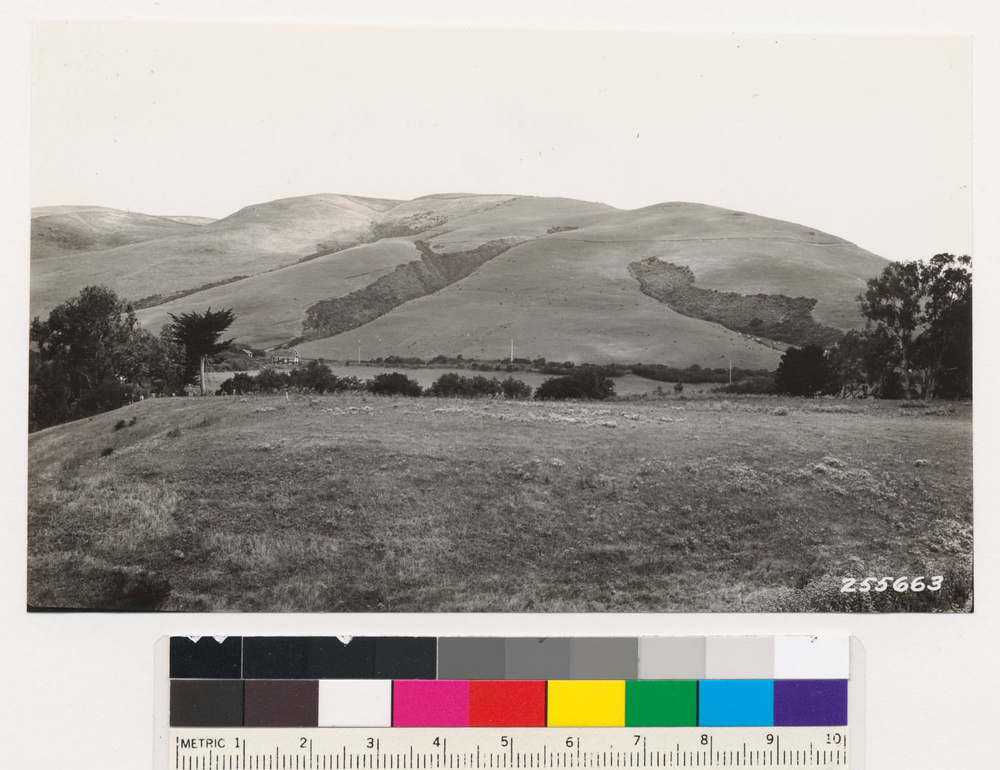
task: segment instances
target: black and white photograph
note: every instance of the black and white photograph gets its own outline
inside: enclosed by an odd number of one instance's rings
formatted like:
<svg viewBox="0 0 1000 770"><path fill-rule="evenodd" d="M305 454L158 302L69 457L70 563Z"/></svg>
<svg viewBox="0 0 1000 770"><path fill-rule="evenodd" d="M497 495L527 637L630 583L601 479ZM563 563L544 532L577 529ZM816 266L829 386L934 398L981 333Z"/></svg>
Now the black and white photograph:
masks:
<svg viewBox="0 0 1000 770"><path fill-rule="evenodd" d="M972 41L969 36L426 28L182 21L36 21L32 38L27 528L27 609L118 612L965 613L973 612Z"/></svg>

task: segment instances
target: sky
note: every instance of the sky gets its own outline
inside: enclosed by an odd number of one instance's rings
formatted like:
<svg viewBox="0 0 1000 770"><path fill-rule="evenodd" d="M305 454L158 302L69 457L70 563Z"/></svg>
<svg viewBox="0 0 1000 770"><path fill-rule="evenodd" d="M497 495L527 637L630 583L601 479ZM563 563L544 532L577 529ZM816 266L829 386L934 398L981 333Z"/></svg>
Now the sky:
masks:
<svg viewBox="0 0 1000 770"><path fill-rule="evenodd" d="M889 259L921 259L939 252L972 253L972 56L969 36L765 35L391 28L230 23L38 21L33 29L31 205L101 205L153 214L222 217L253 203L313 193L337 193L403 199L445 191L572 197L631 209L667 201L700 202L788 220L837 235Z"/></svg>

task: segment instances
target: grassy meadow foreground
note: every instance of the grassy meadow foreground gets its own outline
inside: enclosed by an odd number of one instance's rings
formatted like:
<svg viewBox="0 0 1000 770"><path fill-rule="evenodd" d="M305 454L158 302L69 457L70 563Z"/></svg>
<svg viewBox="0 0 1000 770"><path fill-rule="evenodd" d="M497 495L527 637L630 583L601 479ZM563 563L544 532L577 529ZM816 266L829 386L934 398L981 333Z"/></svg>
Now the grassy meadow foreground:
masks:
<svg viewBox="0 0 1000 770"><path fill-rule="evenodd" d="M655 611L970 610L972 605L972 408L964 404L901 408L899 402L709 398L583 404L339 396L221 397L153 400L30 435L28 603L34 607L200 611ZM937 592L841 594L841 578L944 576Z"/></svg>

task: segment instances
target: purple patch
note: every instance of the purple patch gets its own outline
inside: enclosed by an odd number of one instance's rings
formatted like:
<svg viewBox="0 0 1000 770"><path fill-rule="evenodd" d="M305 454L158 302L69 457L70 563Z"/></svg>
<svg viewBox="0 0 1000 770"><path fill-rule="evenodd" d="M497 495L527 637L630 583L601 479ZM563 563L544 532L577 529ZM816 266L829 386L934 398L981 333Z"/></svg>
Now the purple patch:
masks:
<svg viewBox="0 0 1000 770"><path fill-rule="evenodd" d="M847 680L843 679L835 680L774 680L774 726L847 726Z"/></svg>

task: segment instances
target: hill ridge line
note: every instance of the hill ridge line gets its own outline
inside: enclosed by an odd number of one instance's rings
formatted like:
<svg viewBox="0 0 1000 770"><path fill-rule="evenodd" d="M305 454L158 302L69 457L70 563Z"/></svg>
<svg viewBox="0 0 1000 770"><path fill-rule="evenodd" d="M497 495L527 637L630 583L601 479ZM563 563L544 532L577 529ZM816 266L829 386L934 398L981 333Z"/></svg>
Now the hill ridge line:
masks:
<svg viewBox="0 0 1000 770"><path fill-rule="evenodd" d="M617 238L610 240L564 237L554 234L540 237L571 242L598 243L654 243L722 241L758 241L800 243L819 246L828 245L839 245L857 246L850 242L841 240L835 241L813 241L795 238L740 236L693 238L629 239Z"/></svg>

